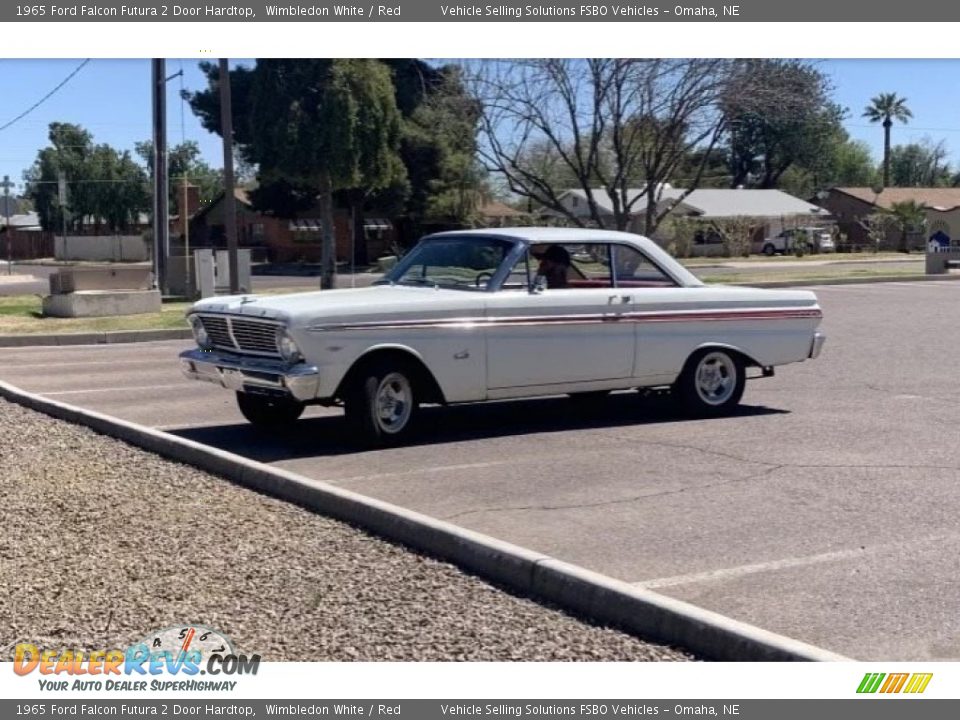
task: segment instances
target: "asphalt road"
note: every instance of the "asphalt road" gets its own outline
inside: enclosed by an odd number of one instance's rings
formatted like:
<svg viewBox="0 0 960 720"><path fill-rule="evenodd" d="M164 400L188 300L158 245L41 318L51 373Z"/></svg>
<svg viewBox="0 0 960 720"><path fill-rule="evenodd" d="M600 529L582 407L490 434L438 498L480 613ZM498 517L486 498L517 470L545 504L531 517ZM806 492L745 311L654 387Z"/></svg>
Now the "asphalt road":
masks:
<svg viewBox="0 0 960 720"><path fill-rule="evenodd" d="M816 287L825 311L826 348L819 360L780 368L775 378L751 382L737 416L710 420L683 420L664 400L641 400L634 394L619 394L595 411L582 413L564 398L426 409L423 440L406 448L359 453L346 449L338 410L312 410L289 436L260 435L242 421L228 392L180 378L175 356L183 343L0 350L0 378L54 398L160 428L426 513L858 659L960 660L960 389L954 365L960 354L960 282L933 282Z"/></svg>

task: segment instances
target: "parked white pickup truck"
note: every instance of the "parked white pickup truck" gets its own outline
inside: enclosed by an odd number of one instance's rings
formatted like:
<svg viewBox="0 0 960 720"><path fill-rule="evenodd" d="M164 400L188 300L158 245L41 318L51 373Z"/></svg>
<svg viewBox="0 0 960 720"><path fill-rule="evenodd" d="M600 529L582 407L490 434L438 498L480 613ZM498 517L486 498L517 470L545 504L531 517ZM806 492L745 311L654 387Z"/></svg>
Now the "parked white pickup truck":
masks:
<svg viewBox="0 0 960 720"><path fill-rule="evenodd" d="M803 228L787 229L782 231L776 235L765 239L762 244L761 251L764 255L772 256L777 253L784 254L794 251L796 241L801 238L807 242L808 251L817 252L832 252L836 249L831 233L826 229L818 227L801 227Z"/></svg>

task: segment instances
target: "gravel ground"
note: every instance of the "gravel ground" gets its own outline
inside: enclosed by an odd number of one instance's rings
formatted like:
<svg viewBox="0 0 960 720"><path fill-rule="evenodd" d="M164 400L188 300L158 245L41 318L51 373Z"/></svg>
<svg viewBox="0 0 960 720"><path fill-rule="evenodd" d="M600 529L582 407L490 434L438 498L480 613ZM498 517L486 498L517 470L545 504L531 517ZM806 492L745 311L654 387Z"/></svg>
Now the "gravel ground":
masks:
<svg viewBox="0 0 960 720"><path fill-rule="evenodd" d="M690 655L607 628L597 627L501 590L446 564L411 552L345 525L89 431L0 399L0 586L8 589L0 595L0 660L11 660L13 644L28 641L42 646L87 649L125 647L153 630L184 623L200 623L223 631L241 652L260 653L265 660L421 660L691 660Z"/></svg>

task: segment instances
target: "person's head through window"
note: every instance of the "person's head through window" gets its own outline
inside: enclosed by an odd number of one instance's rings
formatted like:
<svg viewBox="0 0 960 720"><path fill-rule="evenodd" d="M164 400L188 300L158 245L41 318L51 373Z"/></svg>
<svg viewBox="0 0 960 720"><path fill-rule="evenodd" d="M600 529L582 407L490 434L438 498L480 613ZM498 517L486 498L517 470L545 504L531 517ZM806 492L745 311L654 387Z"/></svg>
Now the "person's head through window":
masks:
<svg viewBox="0 0 960 720"><path fill-rule="evenodd" d="M571 264L570 255L566 249L558 245L550 245L540 257L540 262L537 273L546 279L547 287L551 289L568 287L568 272Z"/></svg>

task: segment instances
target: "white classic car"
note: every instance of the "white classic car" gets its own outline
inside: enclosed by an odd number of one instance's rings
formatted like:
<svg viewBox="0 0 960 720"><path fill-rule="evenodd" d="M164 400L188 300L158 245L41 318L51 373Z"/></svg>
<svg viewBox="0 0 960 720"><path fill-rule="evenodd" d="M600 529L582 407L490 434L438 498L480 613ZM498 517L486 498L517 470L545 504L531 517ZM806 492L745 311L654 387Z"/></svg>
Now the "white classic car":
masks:
<svg viewBox="0 0 960 720"><path fill-rule="evenodd" d="M254 424L273 426L294 421L308 404L343 404L354 438L373 445L399 442L411 431L420 403L446 404L561 394L592 398L617 390L669 387L690 411L717 415L740 402L749 368L759 368L759 376L772 376L774 366L817 357L825 338L817 329L823 314L812 291L706 286L652 241L627 233L584 229L516 228L445 232L426 237L374 286L278 296L249 295L209 298L196 303L187 314L199 347L180 354L182 369L188 378L209 381L236 392L241 413Z"/></svg>

